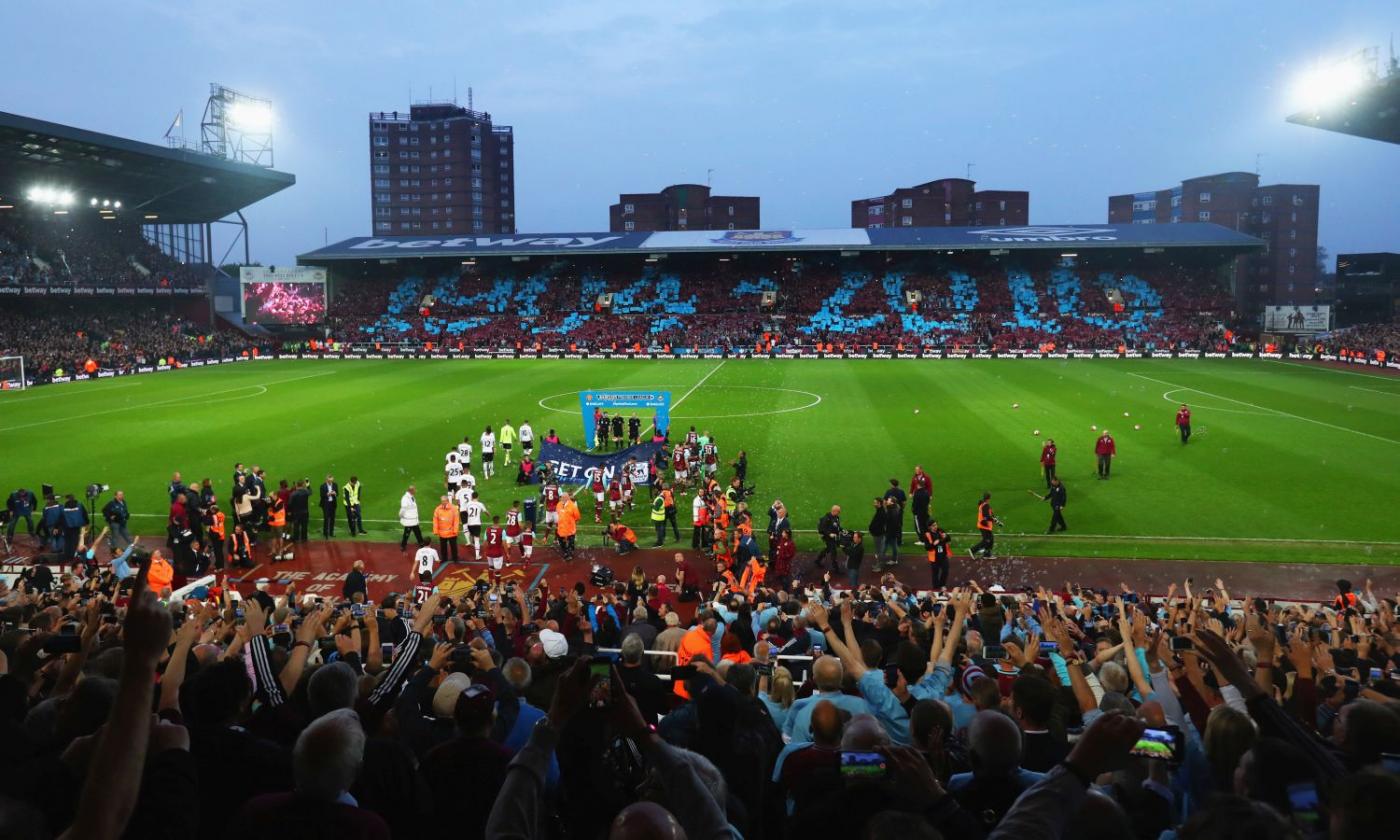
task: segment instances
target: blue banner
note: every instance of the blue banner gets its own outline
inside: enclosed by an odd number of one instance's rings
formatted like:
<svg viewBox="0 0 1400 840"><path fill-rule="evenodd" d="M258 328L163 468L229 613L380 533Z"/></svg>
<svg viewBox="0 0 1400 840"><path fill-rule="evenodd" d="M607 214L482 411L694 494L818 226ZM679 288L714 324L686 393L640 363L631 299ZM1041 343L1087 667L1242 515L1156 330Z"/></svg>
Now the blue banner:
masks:
<svg viewBox="0 0 1400 840"><path fill-rule="evenodd" d="M610 418L625 409L645 409L640 415L642 440L650 440L653 427L664 435L669 427L669 411L671 396L669 391L594 390L579 392L586 441L590 450L596 445L597 421L605 414Z"/></svg>
<svg viewBox="0 0 1400 840"><path fill-rule="evenodd" d="M564 445L544 442L540 451L540 459L549 466L559 484L584 485L591 483L594 474L600 472L604 482L608 482L624 468L630 458L635 458L636 462L631 469L633 483L637 485L649 485L649 461L662 444L648 442L626 449L604 454L591 454Z"/></svg>

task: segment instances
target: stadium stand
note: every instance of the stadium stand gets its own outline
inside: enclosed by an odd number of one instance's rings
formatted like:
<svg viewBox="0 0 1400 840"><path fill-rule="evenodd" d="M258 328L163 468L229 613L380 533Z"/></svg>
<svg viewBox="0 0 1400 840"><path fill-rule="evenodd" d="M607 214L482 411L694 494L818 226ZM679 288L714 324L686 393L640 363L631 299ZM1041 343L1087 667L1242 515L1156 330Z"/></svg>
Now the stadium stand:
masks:
<svg viewBox="0 0 1400 840"><path fill-rule="evenodd" d="M0 284L16 285L204 288L210 269L208 265L183 265L174 261L141 237L140 226L116 220L105 220L93 214L56 215L16 214L0 214Z"/></svg>
<svg viewBox="0 0 1400 840"><path fill-rule="evenodd" d="M1061 267L1039 272L1015 265L972 271L923 261L873 270L809 266L786 272L781 267L749 273L705 269L663 271L650 266L635 274L560 266L521 277L507 273L485 277L474 270L455 276L410 276L396 282L358 281L338 291L331 317L340 340L355 342L460 342L479 346L548 345L660 347L675 342L711 349L750 348L768 334L795 345L836 342L843 345L980 346L998 349L1033 349L1047 345L1092 349L1176 349L1214 347L1231 321L1230 296L1211 282L1184 272L1083 272ZM777 307L762 312L755 298L765 292L777 293ZM912 307L907 292L918 292L923 303ZM601 295L611 295L609 308L596 304Z"/></svg>

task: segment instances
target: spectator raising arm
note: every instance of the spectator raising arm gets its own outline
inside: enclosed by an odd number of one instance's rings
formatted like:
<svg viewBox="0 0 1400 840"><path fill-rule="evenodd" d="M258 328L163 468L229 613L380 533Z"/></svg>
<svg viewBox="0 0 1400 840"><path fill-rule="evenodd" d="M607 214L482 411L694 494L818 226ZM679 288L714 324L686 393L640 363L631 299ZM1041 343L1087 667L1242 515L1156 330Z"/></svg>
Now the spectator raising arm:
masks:
<svg viewBox="0 0 1400 840"><path fill-rule="evenodd" d="M171 620L169 612L161 607L152 593L139 583L127 612L124 628L124 654L116 698L89 767L74 821L62 837L74 840L101 840L119 837L128 823L139 794L152 722L151 710L156 667L170 640Z"/></svg>

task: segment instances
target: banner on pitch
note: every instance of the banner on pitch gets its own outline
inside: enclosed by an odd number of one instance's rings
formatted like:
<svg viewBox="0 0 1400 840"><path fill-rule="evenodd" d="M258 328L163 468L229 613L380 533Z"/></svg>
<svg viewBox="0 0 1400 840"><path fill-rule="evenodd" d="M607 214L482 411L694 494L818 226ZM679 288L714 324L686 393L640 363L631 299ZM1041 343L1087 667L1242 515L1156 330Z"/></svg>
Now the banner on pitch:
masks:
<svg viewBox="0 0 1400 840"><path fill-rule="evenodd" d="M649 484L648 462L660 447L660 443L646 443L607 454L591 454L564 445L544 442L540 451L540 461L547 463L559 483L571 485L585 485L591 483L594 475L600 473L604 483L608 483L626 467L630 457L637 459L630 469L633 483L637 485Z"/></svg>
<svg viewBox="0 0 1400 840"><path fill-rule="evenodd" d="M669 427L669 411L671 396L669 391L592 390L579 392L586 441L591 450L596 440L596 421L601 414L613 415L625 409L642 409L640 415L643 426L643 437L650 437L649 429L653 425L664 433Z"/></svg>

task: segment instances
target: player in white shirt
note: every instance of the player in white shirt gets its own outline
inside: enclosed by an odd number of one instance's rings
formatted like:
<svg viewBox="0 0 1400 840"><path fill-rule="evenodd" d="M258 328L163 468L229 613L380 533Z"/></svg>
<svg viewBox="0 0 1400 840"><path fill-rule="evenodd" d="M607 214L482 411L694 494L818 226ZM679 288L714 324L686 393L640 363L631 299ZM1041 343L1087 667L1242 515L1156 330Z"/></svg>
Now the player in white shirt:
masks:
<svg viewBox="0 0 1400 840"><path fill-rule="evenodd" d="M533 450L534 432L528 420L522 422L518 429L518 436L521 443L523 453L532 456Z"/></svg>
<svg viewBox="0 0 1400 840"><path fill-rule="evenodd" d="M487 426L480 439L483 478L488 479L494 476L495 470L494 460L496 445L496 438L491 426Z"/></svg>
<svg viewBox="0 0 1400 840"><path fill-rule="evenodd" d="M471 487L463 486L453 494L453 500L459 511L459 521L464 527L467 521L467 512L475 491Z"/></svg>
<svg viewBox="0 0 1400 840"><path fill-rule="evenodd" d="M488 512L486 506L481 502L474 491L464 511L465 523L470 536L472 544L478 558L480 557L481 547L482 524L483 516Z"/></svg>
<svg viewBox="0 0 1400 840"><path fill-rule="evenodd" d="M461 478L461 486L475 490L477 485L477 481L472 473L468 471L464 471Z"/></svg>
<svg viewBox="0 0 1400 840"><path fill-rule="evenodd" d="M412 573L416 575L419 582L423 584L431 584L433 574L440 559L436 550L428 544L417 549L414 557Z"/></svg>
<svg viewBox="0 0 1400 840"><path fill-rule="evenodd" d="M460 462L463 466L465 470L470 468L472 452L473 448L469 438L464 438L463 442L456 445L456 451L458 454Z"/></svg>
<svg viewBox="0 0 1400 840"><path fill-rule="evenodd" d="M463 473L463 469L456 452L448 452L445 469L445 483L450 493L455 493L461 482Z"/></svg>

